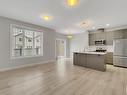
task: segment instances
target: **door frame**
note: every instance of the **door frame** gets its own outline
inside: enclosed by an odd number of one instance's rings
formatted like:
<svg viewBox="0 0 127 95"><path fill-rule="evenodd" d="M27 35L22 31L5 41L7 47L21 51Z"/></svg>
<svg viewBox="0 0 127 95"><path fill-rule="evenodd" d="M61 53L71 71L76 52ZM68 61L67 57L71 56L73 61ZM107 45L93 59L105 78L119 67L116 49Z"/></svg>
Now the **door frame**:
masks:
<svg viewBox="0 0 127 95"><path fill-rule="evenodd" d="M56 38L55 41L55 58L57 58L56 50L57 52L56 47L56 42L57 40L61 40L64 41L65 51L64 52L64 56L62 56L66 58L66 39L58 38Z"/></svg>

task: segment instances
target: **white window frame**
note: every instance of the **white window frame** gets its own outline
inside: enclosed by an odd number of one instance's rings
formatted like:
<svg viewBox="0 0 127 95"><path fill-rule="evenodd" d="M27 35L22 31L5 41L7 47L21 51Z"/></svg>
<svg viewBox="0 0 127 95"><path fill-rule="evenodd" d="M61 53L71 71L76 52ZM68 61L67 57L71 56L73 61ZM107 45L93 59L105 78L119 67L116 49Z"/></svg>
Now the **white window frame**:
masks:
<svg viewBox="0 0 127 95"><path fill-rule="evenodd" d="M44 38L43 34L43 31L41 30L36 29L24 26L21 25L20 27L20 25L10 24L10 58L13 59L25 58L38 57L42 57L43 55L43 38L44 40L43 36ZM42 37L41 42L41 54L39 55L23 56L19 56L19 57L12 56L13 50L12 42L13 40L12 41L13 37L13 28L15 27L19 28L18 27L21 29L24 29L34 31L41 32L42 34L42 35L41 39Z"/></svg>

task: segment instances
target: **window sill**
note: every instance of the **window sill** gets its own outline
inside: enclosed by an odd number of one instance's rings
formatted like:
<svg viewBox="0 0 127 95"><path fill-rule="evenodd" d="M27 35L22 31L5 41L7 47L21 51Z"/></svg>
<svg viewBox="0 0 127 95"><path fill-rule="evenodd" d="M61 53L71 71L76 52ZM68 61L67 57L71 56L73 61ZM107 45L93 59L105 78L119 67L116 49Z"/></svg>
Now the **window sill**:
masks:
<svg viewBox="0 0 127 95"><path fill-rule="evenodd" d="M11 59L23 59L30 58L43 57L43 55L36 55L34 56L27 56L15 57L11 57Z"/></svg>

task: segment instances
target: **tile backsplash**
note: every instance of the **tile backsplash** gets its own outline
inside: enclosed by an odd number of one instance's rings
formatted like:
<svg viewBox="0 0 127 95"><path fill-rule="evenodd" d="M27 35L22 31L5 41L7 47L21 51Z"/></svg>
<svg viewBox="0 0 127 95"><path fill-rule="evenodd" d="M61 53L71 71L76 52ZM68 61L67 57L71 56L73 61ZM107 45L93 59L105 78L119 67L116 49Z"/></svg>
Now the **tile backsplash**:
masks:
<svg viewBox="0 0 127 95"><path fill-rule="evenodd" d="M95 51L97 49L101 48L105 50L107 50L107 52L113 52L114 50L112 45L109 45L105 46L90 46L86 48L85 47L85 51Z"/></svg>

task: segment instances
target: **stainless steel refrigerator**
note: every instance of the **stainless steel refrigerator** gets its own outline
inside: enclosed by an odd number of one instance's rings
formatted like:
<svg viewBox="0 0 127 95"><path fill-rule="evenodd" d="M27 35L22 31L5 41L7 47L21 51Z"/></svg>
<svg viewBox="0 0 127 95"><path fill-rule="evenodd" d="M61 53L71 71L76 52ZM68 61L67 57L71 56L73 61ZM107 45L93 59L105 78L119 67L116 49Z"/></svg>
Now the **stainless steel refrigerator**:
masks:
<svg viewBox="0 0 127 95"><path fill-rule="evenodd" d="M113 41L114 50L113 57L113 63L116 67L117 66L127 67L127 39L117 39Z"/></svg>

